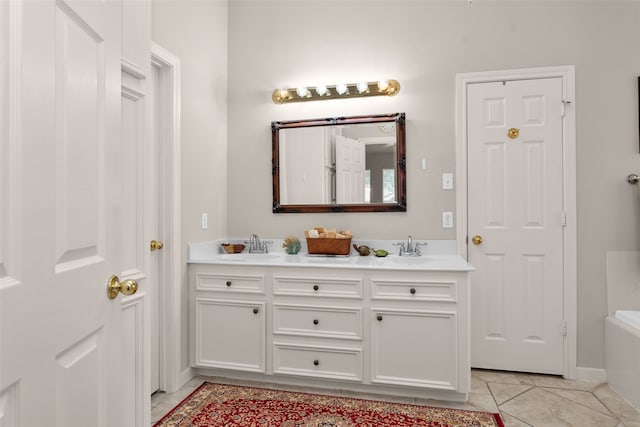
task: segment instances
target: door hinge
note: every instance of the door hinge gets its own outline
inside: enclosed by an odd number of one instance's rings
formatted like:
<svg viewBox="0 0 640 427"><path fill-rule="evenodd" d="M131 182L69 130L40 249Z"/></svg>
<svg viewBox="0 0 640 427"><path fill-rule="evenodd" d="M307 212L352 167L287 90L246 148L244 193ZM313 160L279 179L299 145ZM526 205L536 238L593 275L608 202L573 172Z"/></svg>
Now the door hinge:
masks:
<svg viewBox="0 0 640 427"><path fill-rule="evenodd" d="M566 108L567 104L571 104L571 101L568 101L562 100L561 109L561 117L565 117L566 113Z"/></svg>
<svg viewBox="0 0 640 427"><path fill-rule="evenodd" d="M563 324L563 336L567 336L567 323L566 320Z"/></svg>
<svg viewBox="0 0 640 427"><path fill-rule="evenodd" d="M561 215L561 222L563 227L566 227L567 223L567 215L565 211L563 211Z"/></svg>

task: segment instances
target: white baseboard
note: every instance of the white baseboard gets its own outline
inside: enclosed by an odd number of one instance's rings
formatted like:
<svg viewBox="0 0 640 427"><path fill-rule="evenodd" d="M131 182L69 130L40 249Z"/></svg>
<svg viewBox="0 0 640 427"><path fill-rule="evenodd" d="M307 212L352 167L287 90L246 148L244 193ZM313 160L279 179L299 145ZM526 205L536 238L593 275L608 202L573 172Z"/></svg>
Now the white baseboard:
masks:
<svg viewBox="0 0 640 427"><path fill-rule="evenodd" d="M587 368L581 367L577 367L577 381L600 383L606 383L606 370L604 369Z"/></svg>

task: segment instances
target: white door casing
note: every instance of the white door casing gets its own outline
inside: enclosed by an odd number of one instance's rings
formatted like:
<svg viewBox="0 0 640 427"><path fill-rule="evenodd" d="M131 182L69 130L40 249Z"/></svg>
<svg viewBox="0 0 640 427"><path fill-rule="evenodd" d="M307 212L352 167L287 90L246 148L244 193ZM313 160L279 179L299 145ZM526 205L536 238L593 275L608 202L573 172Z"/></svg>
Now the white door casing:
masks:
<svg viewBox="0 0 640 427"><path fill-rule="evenodd" d="M158 136L159 166L158 176L160 192L158 208L160 213L159 226L159 233L163 238L164 248L159 254L158 274L161 278L158 288L158 316L159 352L158 363L160 372L159 381L159 388L167 392L175 392L194 375L183 347L188 346L187 337L181 333L184 314L182 307L181 291L182 275L180 195L180 133L181 61L163 47L151 42L151 63L157 72L156 103L147 105L157 107L156 122L151 124Z"/></svg>
<svg viewBox="0 0 640 427"><path fill-rule="evenodd" d="M575 252L567 253L575 244L575 168L572 96L573 90L573 68L560 67L549 69L458 75L458 131L459 215L458 250L479 270L472 275L472 366L497 369L553 373L575 378ZM519 136L512 140L506 134L511 127L519 129ZM474 235L481 235L484 241L479 246L472 243Z"/></svg>
<svg viewBox="0 0 640 427"><path fill-rule="evenodd" d="M159 187L162 183L160 179L161 162L160 151L160 133L158 129L158 114L159 110L158 83L159 71L157 67L152 66L148 77L149 89L148 101L150 105L149 110L149 151L146 157L148 164L148 179L151 187L146 193L149 200L149 211L145 218L145 225L148 230L149 237L164 244L158 216L162 208L161 198L163 193ZM155 249L151 252L149 271L150 338L150 392L153 393L160 389L160 331L159 325L160 311L160 290L163 286L161 271L162 258L164 247L160 249Z"/></svg>
<svg viewBox="0 0 640 427"><path fill-rule="evenodd" d="M2 87L13 87L2 111L3 134L0 157L3 167L0 195L3 215L0 230L2 244L0 300L1 330L0 425L115 426L149 426L147 362L148 355L147 308L144 281L135 295L108 300L106 289L107 280L114 273L122 280L145 277L144 247L137 244L143 238L140 225L144 186L139 165L142 159L140 143L144 140L143 93L121 87L122 3L115 1L2 2L1 40L11 40L1 53L10 60L3 64Z"/></svg>

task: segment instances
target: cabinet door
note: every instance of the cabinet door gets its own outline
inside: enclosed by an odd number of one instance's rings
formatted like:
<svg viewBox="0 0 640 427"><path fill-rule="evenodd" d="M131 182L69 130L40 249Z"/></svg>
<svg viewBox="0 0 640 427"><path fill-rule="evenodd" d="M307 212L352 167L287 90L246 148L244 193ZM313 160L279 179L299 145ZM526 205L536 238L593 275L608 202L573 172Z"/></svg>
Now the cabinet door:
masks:
<svg viewBox="0 0 640 427"><path fill-rule="evenodd" d="M213 367L258 372L265 372L265 311L263 302L200 299L196 299L195 310L195 365L201 367Z"/></svg>
<svg viewBox="0 0 640 427"><path fill-rule="evenodd" d="M372 351L372 383L379 383L455 390L457 386L456 368L458 363L457 358L457 321L455 312L404 310L378 309L372 308Z"/></svg>

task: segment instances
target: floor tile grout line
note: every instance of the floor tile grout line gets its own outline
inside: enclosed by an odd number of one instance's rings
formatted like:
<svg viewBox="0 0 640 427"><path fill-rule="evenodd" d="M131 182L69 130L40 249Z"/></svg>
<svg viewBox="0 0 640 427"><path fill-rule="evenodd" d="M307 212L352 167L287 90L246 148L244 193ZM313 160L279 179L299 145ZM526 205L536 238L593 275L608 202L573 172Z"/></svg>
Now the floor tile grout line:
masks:
<svg viewBox="0 0 640 427"><path fill-rule="evenodd" d="M593 393L596 398L597 399L608 409L619 422L619 424L625 425L624 423L627 418L627 416L626 415L622 413L618 414L619 413L614 413L610 407L606 403L606 402L601 399L594 393ZM599 386L596 390L599 389L604 386L608 384L604 383ZM621 398L623 402L627 404L627 405L631 405L627 401ZM617 395L616 391L612 389L611 390ZM639 416L640 415L640 411L637 411ZM631 408L635 410L632 405Z"/></svg>
<svg viewBox="0 0 640 427"><path fill-rule="evenodd" d="M499 404L498 404L496 400L496 404L498 407L509 402L510 401L524 394L537 387L535 386L529 386L527 385L529 388L511 397L503 402ZM495 396L494 399L495 401Z"/></svg>
<svg viewBox="0 0 640 427"><path fill-rule="evenodd" d="M518 417L506 411L501 411L508 415L508 416L517 420L520 422L521 422L527 426L532 427L536 427L532 425ZM504 423L504 420L503 421Z"/></svg>
<svg viewBox="0 0 640 427"><path fill-rule="evenodd" d="M611 412L610 414L605 414L600 411L596 410L581 403L573 399L571 399L561 396L550 391L545 390L544 388L540 388L541 391L552 394L556 396L581 406L587 409L601 414L605 416L608 416L619 422L621 421L620 417L619 417L612 413L605 404L605 408ZM585 391L583 390L565 389L563 390L576 391ZM560 390L564 389L555 388L553 389ZM587 392L592 394L592 392Z"/></svg>
<svg viewBox="0 0 640 427"><path fill-rule="evenodd" d="M579 391L583 391L592 395L596 400L602 404L607 411L607 413L604 413L601 411L586 405L573 399L570 399L555 393L552 391L545 390L545 388L549 388L551 387L546 387L541 389L542 390L553 394L557 396L571 401L583 407L597 412L604 415L610 416L614 418L619 421L621 421L621 418L610 410L610 408L602 401L591 391L568 389L553 388L553 390L558 390Z"/></svg>

